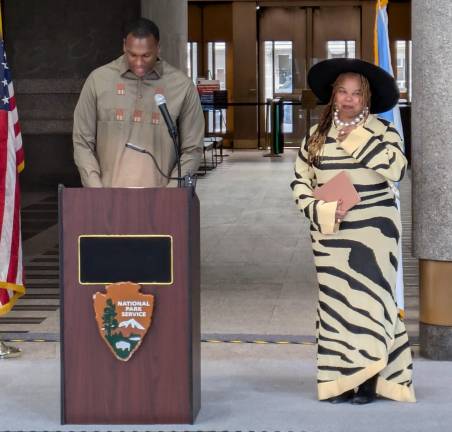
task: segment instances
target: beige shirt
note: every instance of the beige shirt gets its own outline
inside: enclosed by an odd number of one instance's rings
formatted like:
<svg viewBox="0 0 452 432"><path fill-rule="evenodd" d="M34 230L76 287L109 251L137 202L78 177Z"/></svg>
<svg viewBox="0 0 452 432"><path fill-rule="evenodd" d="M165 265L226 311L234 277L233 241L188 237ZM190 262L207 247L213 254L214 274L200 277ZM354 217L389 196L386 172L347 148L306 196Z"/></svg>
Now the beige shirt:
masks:
<svg viewBox="0 0 452 432"><path fill-rule="evenodd" d="M86 80L74 113L73 141L75 162L79 170L83 186L89 187L162 187L168 185L168 180L160 174L150 156L125 147L126 143L134 144L147 150L153 154L162 172L171 177L177 177L176 155L173 144L166 125L154 100L154 94L159 93L165 96L169 113L178 126L181 151L182 175L196 172L202 155L202 144L204 133L204 119L197 91L190 79L185 74L160 59L154 69L143 78L139 78L130 71L123 55L116 60L93 71ZM178 181L171 181L171 185L175 185Z"/></svg>

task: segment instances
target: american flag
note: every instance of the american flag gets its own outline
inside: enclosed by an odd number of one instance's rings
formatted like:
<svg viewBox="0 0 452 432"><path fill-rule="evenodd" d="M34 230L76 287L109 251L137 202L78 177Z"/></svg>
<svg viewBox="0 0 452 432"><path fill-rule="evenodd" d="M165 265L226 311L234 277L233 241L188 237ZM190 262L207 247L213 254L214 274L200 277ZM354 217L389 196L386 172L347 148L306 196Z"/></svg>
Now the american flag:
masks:
<svg viewBox="0 0 452 432"><path fill-rule="evenodd" d="M21 135L11 75L7 62L3 41L0 41L0 169L0 315L8 312L19 297L25 293L23 278L22 249L21 238L19 172L24 168L24 159Z"/></svg>

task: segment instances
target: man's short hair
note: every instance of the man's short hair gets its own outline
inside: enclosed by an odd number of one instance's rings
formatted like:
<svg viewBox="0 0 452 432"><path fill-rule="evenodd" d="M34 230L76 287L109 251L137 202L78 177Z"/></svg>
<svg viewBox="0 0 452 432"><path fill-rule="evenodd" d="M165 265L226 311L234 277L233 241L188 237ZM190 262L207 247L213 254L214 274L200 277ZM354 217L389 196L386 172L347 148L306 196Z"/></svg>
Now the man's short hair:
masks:
<svg viewBox="0 0 452 432"><path fill-rule="evenodd" d="M148 19L144 18L140 18L128 24L125 28L124 35L124 39L130 34L137 38L145 38L150 36L154 37L157 42L160 39L158 26L152 21Z"/></svg>

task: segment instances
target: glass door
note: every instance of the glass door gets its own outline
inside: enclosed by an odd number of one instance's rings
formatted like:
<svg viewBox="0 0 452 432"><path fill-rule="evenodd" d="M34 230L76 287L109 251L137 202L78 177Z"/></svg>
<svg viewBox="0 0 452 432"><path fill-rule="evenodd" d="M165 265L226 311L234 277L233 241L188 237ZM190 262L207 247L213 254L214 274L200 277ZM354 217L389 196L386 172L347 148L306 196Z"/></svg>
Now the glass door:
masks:
<svg viewBox="0 0 452 432"><path fill-rule="evenodd" d="M286 102L283 106L283 123L282 128L285 147L299 146L301 138L305 133L305 123L304 112L299 102L301 91L305 87L306 65L305 59L307 42L306 35L306 23L307 17L305 8L297 7L280 7L266 6L259 9L258 17L259 59L259 101L262 103L277 96ZM259 111L260 146L265 148L268 144L268 136L265 132L269 133L270 125L266 123L267 111L266 107L261 105ZM293 101L299 103L293 105Z"/></svg>
<svg viewBox="0 0 452 432"><path fill-rule="evenodd" d="M293 93L293 64L292 41L264 41L264 51L265 55L264 60L264 100L271 99L277 97L283 97ZM285 104L283 111L283 134L292 134L293 130L293 112L292 105Z"/></svg>
<svg viewBox="0 0 452 432"><path fill-rule="evenodd" d="M198 77L198 42L187 42L187 74L192 80L195 84Z"/></svg>
<svg viewBox="0 0 452 432"><path fill-rule="evenodd" d="M226 90L226 42L208 42L207 47L208 69L208 79L220 80L220 90ZM208 120L207 118L208 125L207 129L209 133L218 133L222 134L226 133L227 109L219 109L217 110L208 111Z"/></svg>

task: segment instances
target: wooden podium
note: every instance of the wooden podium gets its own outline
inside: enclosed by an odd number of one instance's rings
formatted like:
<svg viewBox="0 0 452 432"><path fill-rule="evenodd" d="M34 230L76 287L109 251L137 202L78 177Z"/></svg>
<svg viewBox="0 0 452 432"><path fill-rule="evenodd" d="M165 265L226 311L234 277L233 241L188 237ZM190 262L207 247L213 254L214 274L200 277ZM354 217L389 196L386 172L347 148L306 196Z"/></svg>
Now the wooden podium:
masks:
<svg viewBox="0 0 452 432"><path fill-rule="evenodd" d="M199 201L190 188L173 189L69 188L59 187L60 258L61 324L61 424L134 424L193 423L200 408L200 262ZM142 258L132 253L120 254L124 261L133 260L123 266L115 261L117 256L110 256L106 266L100 255L93 255L89 242L86 250L80 252L80 239L86 236L117 239L165 236L172 239L171 258L171 280L146 284L139 280L129 280L141 284L141 293L154 295L155 305L151 325L139 348L128 361L119 361L112 353L100 335L95 318L92 296L97 292L103 292L107 283L127 281L107 280L94 284L82 280L87 274L102 273L99 277L104 278L109 268L116 275L118 268L126 270ZM160 264L154 262L149 271L160 271ZM153 252L157 260L164 260L158 250ZM141 266L139 272L143 271L146 278L147 266Z"/></svg>

